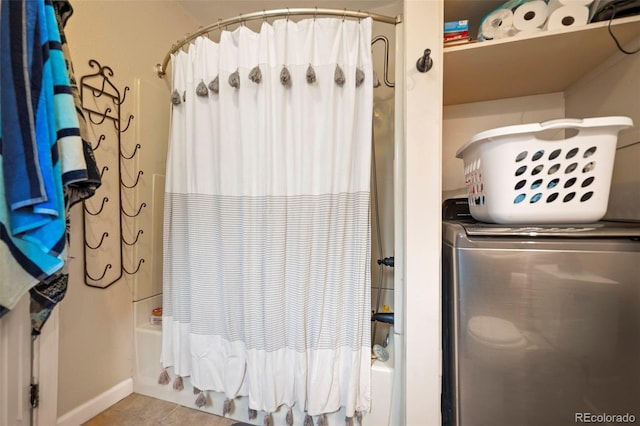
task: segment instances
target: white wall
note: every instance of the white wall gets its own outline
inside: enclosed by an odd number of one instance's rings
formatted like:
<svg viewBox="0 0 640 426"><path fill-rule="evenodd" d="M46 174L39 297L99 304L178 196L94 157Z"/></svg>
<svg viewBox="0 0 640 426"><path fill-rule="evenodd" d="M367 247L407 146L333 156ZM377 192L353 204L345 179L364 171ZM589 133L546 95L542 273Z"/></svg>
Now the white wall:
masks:
<svg viewBox="0 0 640 426"><path fill-rule="evenodd" d="M113 68L115 85L123 91L125 85L131 88L124 106L125 110L135 115L132 127L125 135L127 147L138 142L143 146L138 165L145 171L137 195L139 201L150 200L152 175L163 172L169 109L167 81L156 78L154 67L164 56L173 42L195 27L194 21L172 2L129 1L125 2L76 0L72 2L74 13L67 24L66 32L77 78L96 71L87 65L90 58ZM137 255L148 259L135 280L122 280L104 291L85 286L82 259L82 227L81 206L75 206L72 213L70 276L68 293L60 305L58 417L61 417L131 377L133 361L133 333L132 300L153 292L150 279L153 260L149 252L153 239L153 233L149 228L151 209L145 210L139 221L145 231ZM99 163L104 152L95 152ZM105 253L105 258L109 258L116 253ZM112 199L118 195L110 194Z"/></svg>
<svg viewBox="0 0 640 426"><path fill-rule="evenodd" d="M5 314L0 320L0 425L28 425L30 420L30 404L29 400L30 368L29 363L31 323L29 313L29 293L21 298L13 310Z"/></svg>
<svg viewBox="0 0 640 426"><path fill-rule="evenodd" d="M405 52L404 60L405 78L403 90L404 96L404 168L403 181L404 193L401 197L404 210L403 225L404 259L398 259L398 266L404 269L404 291L402 328L405 357L403 365L405 417L403 424L412 425L440 425L441 349L440 326L441 321L440 284L441 208L441 168L442 74L442 49L443 3L434 1L405 0L403 20ZM427 74L416 71L416 60L421 57L426 48L430 48L434 66Z"/></svg>
<svg viewBox="0 0 640 426"><path fill-rule="evenodd" d="M568 116L587 117L625 115L633 119L635 127L621 132L619 136L608 208L607 218L640 220L640 170L638 166L640 162L640 77L640 54L628 55L618 52L602 65L566 91L566 108ZM625 47L629 50L639 49L640 45L640 37Z"/></svg>
<svg viewBox="0 0 640 426"><path fill-rule="evenodd" d="M539 95L447 106L444 108L442 162L443 172L442 184L444 197L460 194L465 194L464 181L463 160L456 158L456 151L469 141L471 137L480 132L498 127L544 121L564 117L564 93L553 93L551 94Z"/></svg>

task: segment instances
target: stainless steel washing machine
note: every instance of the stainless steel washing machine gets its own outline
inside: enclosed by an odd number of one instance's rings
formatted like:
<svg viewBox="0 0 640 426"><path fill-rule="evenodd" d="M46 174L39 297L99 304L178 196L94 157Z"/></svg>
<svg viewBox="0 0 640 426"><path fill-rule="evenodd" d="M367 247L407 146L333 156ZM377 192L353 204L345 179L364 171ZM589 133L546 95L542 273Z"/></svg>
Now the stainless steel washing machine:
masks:
<svg viewBox="0 0 640 426"><path fill-rule="evenodd" d="M443 424L448 425L473 426L509 426L572 425L602 420L602 424L622 423L622 418L640 420L640 223L603 222L577 225L514 226L494 225L464 220L443 222Z"/></svg>

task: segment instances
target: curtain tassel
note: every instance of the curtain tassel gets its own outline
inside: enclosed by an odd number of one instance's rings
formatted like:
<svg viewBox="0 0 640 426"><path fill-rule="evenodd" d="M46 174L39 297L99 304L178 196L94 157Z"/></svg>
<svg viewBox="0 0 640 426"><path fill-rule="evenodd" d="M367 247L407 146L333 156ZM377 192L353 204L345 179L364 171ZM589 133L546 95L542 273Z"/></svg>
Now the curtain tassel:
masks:
<svg viewBox="0 0 640 426"><path fill-rule="evenodd" d="M289 426L293 426L294 422L293 412L291 407L290 406L286 415L286 424Z"/></svg>
<svg viewBox="0 0 640 426"><path fill-rule="evenodd" d="M304 421L303 426L314 426L313 417L306 413Z"/></svg>
<svg viewBox="0 0 640 426"><path fill-rule="evenodd" d="M178 105L182 102L181 97L178 91L176 90L174 90L171 95L171 100L172 104L177 106Z"/></svg>
<svg viewBox="0 0 640 426"><path fill-rule="evenodd" d="M253 420L257 418L257 411L250 408L248 410L248 418L249 420Z"/></svg>
<svg viewBox="0 0 640 426"><path fill-rule="evenodd" d="M240 81L239 70L236 70L235 72L229 75L228 82L230 86L239 89L240 85Z"/></svg>
<svg viewBox="0 0 640 426"><path fill-rule="evenodd" d="M355 415L359 426L362 426L363 422L363 415L362 411L356 411Z"/></svg>
<svg viewBox="0 0 640 426"><path fill-rule="evenodd" d="M158 379L158 384L163 385L167 385L170 381L170 377L166 369L163 369Z"/></svg>
<svg viewBox="0 0 640 426"><path fill-rule="evenodd" d="M201 97L206 97L208 94L208 89L206 84L201 80L199 84L197 85L196 90L196 94Z"/></svg>
<svg viewBox="0 0 640 426"><path fill-rule="evenodd" d="M354 426L354 422L353 417L345 417L345 426Z"/></svg>
<svg viewBox="0 0 640 426"><path fill-rule="evenodd" d="M200 392L195 402L195 405L199 408L200 408L206 405L207 402L205 393L203 392L205 391L200 391Z"/></svg>
<svg viewBox="0 0 640 426"><path fill-rule="evenodd" d="M173 389L178 391L182 391L184 389L183 380L181 376L176 376L173 383Z"/></svg>
<svg viewBox="0 0 640 426"><path fill-rule="evenodd" d="M356 72L355 76L356 82L356 87L358 87L363 83L365 79L365 75L363 71L359 68L356 68Z"/></svg>
<svg viewBox="0 0 640 426"><path fill-rule="evenodd" d="M339 86L343 86L346 81L346 79L344 73L342 69L339 65L336 65L336 68L334 74L334 80Z"/></svg>
<svg viewBox="0 0 640 426"><path fill-rule="evenodd" d="M316 74L311 64L309 64L309 65L306 72L306 79L309 84L312 84L316 82Z"/></svg>
<svg viewBox="0 0 640 426"><path fill-rule="evenodd" d="M327 418L325 414L323 414L319 416L316 424L318 425L316 426L328 426L328 423Z"/></svg>
<svg viewBox="0 0 640 426"><path fill-rule="evenodd" d="M218 94L219 92L219 77L217 76L209 83L208 87L213 93Z"/></svg>
<svg viewBox="0 0 640 426"><path fill-rule="evenodd" d="M234 403L234 399L226 398L223 405L223 416L225 416L233 412L235 407Z"/></svg>
<svg viewBox="0 0 640 426"><path fill-rule="evenodd" d="M291 75L289 71L286 67L287 66L283 66L283 67L280 74L280 80L283 86L287 87L291 87L292 83L291 79Z"/></svg>
<svg viewBox="0 0 640 426"><path fill-rule="evenodd" d="M263 426L273 426L273 418L271 413L265 413L264 422L263 421Z"/></svg>
<svg viewBox="0 0 640 426"><path fill-rule="evenodd" d="M249 75L249 79L253 82L257 84L261 83L262 78L262 74L259 66L255 66L250 72Z"/></svg>

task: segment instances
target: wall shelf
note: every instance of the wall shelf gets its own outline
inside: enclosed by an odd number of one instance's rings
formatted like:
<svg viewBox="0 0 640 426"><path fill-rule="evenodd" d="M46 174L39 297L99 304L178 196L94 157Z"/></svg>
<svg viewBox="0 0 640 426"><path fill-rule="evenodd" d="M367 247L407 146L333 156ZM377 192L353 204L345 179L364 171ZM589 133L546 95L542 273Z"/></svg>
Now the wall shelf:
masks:
<svg viewBox="0 0 640 426"><path fill-rule="evenodd" d="M562 91L588 73L618 50L607 29L608 22L598 22L574 29L546 31L526 36L448 47L444 49L444 105L448 105L557 92ZM623 46L640 35L640 16L615 19L610 27Z"/></svg>

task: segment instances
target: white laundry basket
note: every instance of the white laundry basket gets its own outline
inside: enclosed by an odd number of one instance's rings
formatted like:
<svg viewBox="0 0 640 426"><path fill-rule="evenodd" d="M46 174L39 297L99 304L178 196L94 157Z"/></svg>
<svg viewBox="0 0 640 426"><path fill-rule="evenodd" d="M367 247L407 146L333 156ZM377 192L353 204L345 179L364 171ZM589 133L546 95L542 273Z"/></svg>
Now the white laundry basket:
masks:
<svg viewBox="0 0 640 426"><path fill-rule="evenodd" d="M614 116L580 119L561 119L544 122L510 126L485 131L476 135L456 153L456 157L463 159L465 179L471 214L476 220L493 223L509 224L574 223L596 222L606 214L617 139L619 131L633 126L633 121L627 117ZM568 129L575 129L577 135L558 140L543 139L550 131L561 132Z"/></svg>

